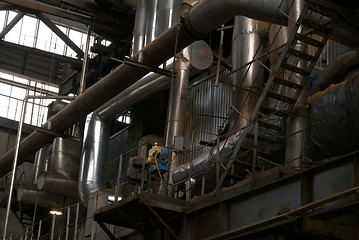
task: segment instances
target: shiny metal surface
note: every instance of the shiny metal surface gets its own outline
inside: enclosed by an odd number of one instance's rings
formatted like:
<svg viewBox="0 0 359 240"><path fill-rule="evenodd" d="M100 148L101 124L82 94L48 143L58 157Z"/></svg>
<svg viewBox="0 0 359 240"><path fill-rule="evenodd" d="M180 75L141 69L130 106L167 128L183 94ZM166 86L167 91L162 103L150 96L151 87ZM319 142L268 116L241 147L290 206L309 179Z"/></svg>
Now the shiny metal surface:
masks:
<svg viewBox="0 0 359 240"><path fill-rule="evenodd" d="M199 70L204 70L206 69L212 64L213 60L213 55L212 50L209 45L205 42L201 40L193 43L192 42L191 60L190 62L193 67Z"/></svg>
<svg viewBox="0 0 359 240"><path fill-rule="evenodd" d="M81 94L85 91L86 85L86 75L88 64L89 57L88 55L89 51L89 47L91 34L91 27L89 24L87 27L87 34L86 38L85 49L83 58L83 62L82 66L80 82L79 94Z"/></svg>
<svg viewBox="0 0 359 240"><path fill-rule="evenodd" d="M170 78L166 76L162 76L159 74L154 73L150 73L145 76L113 98L105 104L100 107L96 111L101 118L108 120L115 117L123 111L127 110L131 106L143 100L147 97L156 92L160 90L168 88L170 85ZM172 69L172 63L167 66L167 69Z"/></svg>
<svg viewBox="0 0 359 240"><path fill-rule="evenodd" d="M238 110L232 109L231 111L229 125L229 131L235 131L247 126L251 114L259 97L259 95L247 90L252 90L260 92L263 87L264 75L263 68L259 62L255 62L233 74L233 85L236 86L234 100L232 104ZM234 20L234 25L232 43L232 61L233 69L237 69L249 62L251 62L254 57L264 55L264 44L262 44L259 34L260 28L258 28L258 21L242 16L236 16ZM237 111L239 110L240 114Z"/></svg>
<svg viewBox="0 0 359 240"><path fill-rule="evenodd" d="M53 171L62 172L73 180L78 179L79 167L80 159L81 143L73 140L57 137L53 143L51 154L51 161L49 171Z"/></svg>
<svg viewBox="0 0 359 240"><path fill-rule="evenodd" d="M46 172L39 176L37 180L37 188L39 191L52 193L55 194L74 198L78 198L79 197L77 180L70 177L65 173L63 172L49 171L51 172Z"/></svg>
<svg viewBox="0 0 359 240"><path fill-rule="evenodd" d="M185 164L180 165L175 168L172 175L173 183L182 183L189 178L193 178L202 177L201 174L209 172L216 164L217 147L213 147L210 151L205 152L193 160ZM220 162L226 161L230 158L235 146L241 137L242 135L242 130L231 136L226 140L222 141L219 145L220 157Z"/></svg>
<svg viewBox="0 0 359 240"><path fill-rule="evenodd" d="M180 136L184 137L185 133L186 108L187 102L189 75L190 64L191 45L182 51L180 57L175 59L174 68L175 73L176 71L176 75L171 81L170 92L167 119L166 136L165 141L166 142L165 147L170 148L174 144L174 140L175 136ZM169 169L170 175L174 168L181 164L183 154L179 152L172 156Z"/></svg>
<svg viewBox="0 0 359 240"><path fill-rule="evenodd" d="M155 38L155 30L156 18L157 6L158 0L148 0L148 9L146 23L146 45L153 41Z"/></svg>
<svg viewBox="0 0 359 240"><path fill-rule="evenodd" d="M147 15L148 9L148 0L138 0L135 22L133 33L132 50L132 55L136 54L139 51L145 46L146 26Z"/></svg>
<svg viewBox="0 0 359 240"><path fill-rule="evenodd" d="M157 7L156 17L155 32L155 36L157 37L169 28L175 23L177 22L180 11L181 5L181 1L179 0L158 0Z"/></svg>
<svg viewBox="0 0 359 240"><path fill-rule="evenodd" d="M43 148L42 148L36 152L34 162L34 168L33 173L32 184L36 184L38 176L40 175L41 167L43 165L43 161L42 161L44 158L45 150L46 150L44 146Z"/></svg>
<svg viewBox="0 0 359 240"><path fill-rule="evenodd" d="M90 195L106 185L107 182L112 182L115 178L116 172L103 167L108 161L108 148L110 133L110 125L93 112L87 116L85 125L81 159L80 171L78 185L80 197L84 202Z"/></svg>
<svg viewBox="0 0 359 240"><path fill-rule="evenodd" d="M57 195L45 192L38 191L36 185L19 185L17 189L17 200L22 203L30 204L31 205L35 205L37 201L38 206L46 208L53 208L57 207L58 203L61 202L61 196L60 199Z"/></svg>
<svg viewBox="0 0 359 240"><path fill-rule="evenodd" d="M293 113L289 117L287 125L287 134L286 149L285 159L286 165L296 168L300 168L302 158L304 158L304 148L303 144L306 144L305 134L304 129L309 126L308 117L308 112L306 106L307 105L308 93L307 88L303 88L303 89L293 109ZM289 15L292 19L297 20L301 13L304 6L305 2L304 0L288 0L288 7L292 6L288 11ZM306 61L301 59L297 57L292 57L286 61L290 64L294 65L303 69L306 69ZM287 73L290 77L290 81L301 84L303 80L303 76L288 71ZM292 47L295 49L306 53L306 44L300 41L296 41L296 44ZM295 26L295 22L288 20L288 32L290 33ZM287 88L286 93L287 96L292 96L294 93L293 89ZM303 31L303 29L299 27L298 32Z"/></svg>

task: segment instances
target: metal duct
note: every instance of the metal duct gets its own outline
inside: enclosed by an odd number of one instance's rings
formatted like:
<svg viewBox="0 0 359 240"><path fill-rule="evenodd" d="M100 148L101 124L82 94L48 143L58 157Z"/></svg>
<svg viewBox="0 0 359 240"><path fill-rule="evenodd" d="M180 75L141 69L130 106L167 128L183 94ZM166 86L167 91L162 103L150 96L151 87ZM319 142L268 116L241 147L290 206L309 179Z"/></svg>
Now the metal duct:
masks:
<svg viewBox="0 0 359 240"><path fill-rule="evenodd" d="M286 141L286 148L285 159L286 165L291 167L300 168L304 152L305 134L304 129L309 126L308 121L308 112L306 107L308 96L308 92L306 87L305 87L298 98L296 103L293 109L293 113L289 117L287 125L287 136L289 136ZM301 14L302 10L304 6L305 2L304 0L288 0L288 6L292 6L289 11L289 15L292 19L297 20ZM292 56L286 61L292 65L296 66L302 69L306 69L306 61L300 58ZM303 85L303 76L299 74L293 72L287 71L287 76L294 75L294 77L291 77L291 81ZM300 41L296 41L293 48L302 52L306 52L306 44ZM296 23L292 21L288 21L288 33L290 34ZM287 91L286 96L291 96L295 93L296 89L287 88L286 91ZM299 27L298 32L300 32L303 30Z"/></svg>
<svg viewBox="0 0 359 240"><path fill-rule="evenodd" d="M353 49L337 55L335 57L328 65L315 81L313 85L310 90L311 94L315 94L317 92L325 89L331 84L338 83L338 80L341 80L346 73L355 66L359 66L359 49Z"/></svg>
<svg viewBox="0 0 359 240"><path fill-rule="evenodd" d="M246 126L257 101L260 96L248 90L260 92L263 87L264 72L259 62L255 62L237 72L233 76L233 84L236 88L235 92L236 96L233 105L240 111L241 115L239 116L237 111L232 108L230 117L232 120L229 127L230 131L236 131ZM237 69L249 62L253 61L253 57L263 55L264 51L264 46L261 41L259 34L263 29L259 27L258 21L242 16L236 16L234 19L234 24L232 44L232 59L233 69Z"/></svg>
<svg viewBox="0 0 359 240"><path fill-rule="evenodd" d="M168 88L170 84L170 79L169 77L154 73L150 73L144 77L139 80L128 88L123 91L105 104L98 108L96 111L100 117L106 120L112 119L118 115L122 111L126 110L137 103L142 101L149 96L154 93L160 90ZM172 63L167 66L167 70L172 68Z"/></svg>
<svg viewBox="0 0 359 240"><path fill-rule="evenodd" d="M322 91L315 94L309 99L309 112L311 119L310 146L316 158L321 158L334 156L343 154L357 150L359 146L359 73L357 68L355 73L348 74L344 81L338 84L329 86L325 91Z"/></svg>
<svg viewBox="0 0 359 240"><path fill-rule="evenodd" d="M255 1L251 0L219 0L215 1L211 0L204 0L192 10L181 24L177 23L158 37L142 50L144 58L143 63L152 66L158 66L173 56L175 44L177 42L177 53L194 41L193 38L201 38L208 34L220 24L235 15L244 15L259 20L266 21L270 21L280 5L281 0L259 0ZM122 64L110 73L88 89L81 95L63 109L48 120L51 124L47 123L42 127L47 128L54 132L62 132L70 127L85 117L90 113L148 73L149 70L140 68L127 64ZM38 150L45 144L51 141L54 137L51 135L36 131L21 141L19 153L19 163L25 160L25 157ZM11 166L14 154L14 148L5 154L0 159L0 176L2 176L11 170ZM345 37L345 35L339 35L344 40L348 40L355 44L359 42L355 37ZM135 54L130 60L137 61L139 54ZM284 12L288 11L284 5L280 7ZM287 17L278 15L284 19Z"/></svg>
<svg viewBox="0 0 359 240"><path fill-rule="evenodd" d="M40 176L37 180L37 188L39 191L52 193L65 196L75 198L79 198L78 185L77 181L71 178L66 174L63 172L50 171L52 172L46 172Z"/></svg>
<svg viewBox="0 0 359 240"><path fill-rule="evenodd" d="M132 51L132 55L136 54L139 51L145 46L146 23L147 17L148 4L148 0L138 0L135 22L133 34Z"/></svg>
<svg viewBox="0 0 359 240"><path fill-rule="evenodd" d="M93 193L102 188L109 182L114 181L116 172L104 167L108 162L108 149L110 134L110 125L101 118L96 113L92 113L87 116L85 125L83 143L81 157L80 174L78 184L78 188L81 199L84 201Z"/></svg>
<svg viewBox="0 0 359 240"><path fill-rule="evenodd" d="M179 166L174 169L172 177L174 184L179 183L184 183L185 180L190 178L195 177L201 174L206 173L214 167L216 163L217 147L216 145L213 149L202 154L192 161L188 163ZM219 145L220 159L221 162L225 161L229 159L236 145L240 139L243 133L242 130L231 136L226 140L222 141Z"/></svg>
<svg viewBox="0 0 359 240"><path fill-rule="evenodd" d="M38 204L36 205L41 207L48 208L53 208L58 207L58 203L62 201L62 197L60 200L57 195L45 192L38 191L36 185L20 185L17 189L17 199L19 202L28 204L33 205Z"/></svg>
<svg viewBox="0 0 359 240"><path fill-rule="evenodd" d="M158 0L147 0L149 1L148 6L147 18L146 23L147 23L146 28L146 45L153 41L155 38L155 30L156 16L156 12Z"/></svg>
<svg viewBox="0 0 359 240"><path fill-rule="evenodd" d="M181 1L179 0L158 0L157 6L155 34L156 37L163 33L165 31L169 28L175 23L177 22L180 11L181 5Z"/></svg>
<svg viewBox="0 0 359 240"><path fill-rule="evenodd" d="M78 175L79 171L80 147L80 142L75 141L59 137L54 140L52 145L51 154L51 160L49 170L38 177L37 184L38 190L71 197L78 197L77 184Z"/></svg>

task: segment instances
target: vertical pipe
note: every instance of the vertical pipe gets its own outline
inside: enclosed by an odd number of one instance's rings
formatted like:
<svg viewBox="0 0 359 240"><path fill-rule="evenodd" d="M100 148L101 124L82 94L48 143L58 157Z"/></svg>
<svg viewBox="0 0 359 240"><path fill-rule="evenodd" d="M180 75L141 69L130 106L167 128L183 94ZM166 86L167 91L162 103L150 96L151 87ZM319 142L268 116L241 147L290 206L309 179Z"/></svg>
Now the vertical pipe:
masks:
<svg viewBox="0 0 359 240"><path fill-rule="evenodd" d="M56 215L53 215L52 218L51 229L50 240L53 240L54 239L54 235L55 225Z"/></svg>
<svg viewBox="0 0 359 240"><path fill-rule="evenodd" d="M12 195L14 187L16 171L17 164L19 151L20 142L25 113L26 113L26 108L27 104L26 103L29 97L27 96L23 99L22 108L20 117L20 121L18 127L17 137L16 142L16 147L15 145L16 150L14 154L14 158L12 170L11 181L7 206L6 212L4 229L3 236L3 240L5 240L8 226L10 212L12 197Z"/></svg>
<svg viewBox="0 0 359 240"><path fill-rule="evenodd" d="M233 105L242 114L239 116L237 111L233 109L231 110L229 126L230 131L235 131L245 127L258 99L258 95L249 90L254 90L260 92L263 87L263 69L259 62L255 62L244 68L233 75L233 84L236 88L234 98ZM232 45L232 57L233 69L237 69L243 65L253 60L253 57L263 55L264 51L264 48L259 35L259 28L258 21L242 16L236 16L234 19L234 23Z"/></svg>
<svg viewBox="0 0 359 240"><path fill-rule="evenodd" d="M176 58L174 65L174 69L176 73L176 77L171 79L170 95L169 100L168 114L167 118L166 139L166 147L169 148L174 144L174 140L175 136L184 136L185 132L186 109L187 103L188 85L189 77L190 59L191 47L187 47L187 48L183 50L180 56ZM177 152L172 154L172 158L170 164L170 183L172 183L172 170L176 167L181 164L182 157L183 153Z"/></svg>
<svg viewBox="0 0 359 240"><path fill-rule="evenodd" d="M40 219L39 224L37 238L37 240L39 240L41 235L42 219L41 221Z"/></svg>
<svg viewBox="0 0 359 240"><path fill-rule="evenodd" d="M79 203L77 203L76 208L75 224L74 233L74 240L78 239L76 238L77 236L78 220L79 216Z"/></svg>
<svg viewBox="0 0 359 240"><path fill-rule="evenodd" d="M147 18L146 23L147 23L146 28L146 45L147 45L155 39L155 32L156 16L156 12L158 0L147 0L149 1L148 6Z"/></svg>
<svg viewBox="0 0 359 240"><path fill-rule="evenodd" d="M135 24L133 33L132 50L132 56L141 50L145 45L146 22L147 19L148 1L149 0L138 0L136 15L135 20Z"/></svg>
<svg viewBox="0 0 359 240"><path fill-rule="evenodd" d="M218 57L217 68L215 84L215 85L213 86L218 87L219 82L219 78L221 65L221 60L223 52L223 44L224 32L223 28L224 26L222 23L221 27L222 29L220 31L220 43L218 53Z"/></svg>
<svg viewBox="0 0 359 240"><path fill-rule="evenodd" d="M87 27L87 38L86 42L84 55L82 69L80 83L79 95L83 93L85 91L86 79L86 74L88 62L88 56L89 48L91 33L91 28L89 24Z"/></svg>
<svg viewBox="0 0 359 240"><path fill-rule="evenodd" d="M306 108L308 93L306 87L304 87L293 109L293 114L289 118L287 125L287 133L288 137L286 143L286 154L285 161L287 165L296 168L300 168L301 164L302 152L302 144L306 141L303 141L304 133L302 130L308 126L308 112ZM304 0L288 0L288 7L292 6L288 11L289 15L292 19L297 20L302 12L303 7L305 3ZM306 69L306 61L298 59L297 57L292 57L294 58L288 59L288 63L294 65L303 69ZM288 75L293 74L290 80L296 83L302 84L303 78L301 75L289 72ZM302 42L296 41L294 48L297 50L304 52L306 51L306 45ZM293 28L294 28L295 24L292 20L288 20L288 32L290 33ZM292 90L288 89L287 94L289 96L293 95ZM298 31L302 31L301 27Z"/></svg>
<svg viewBox="0 0 359 240"><path fill-rule="evenodd" d="M123 158L122 153L120 156L118 170L117 182L116 186L115 195L115 202L119 201L118 200L119 194L120 183L121 179L122 167Z"/></svg>
<svg viewBox="0 0 359 240"><path fill-rule="evenodd" d="M66 231L65 240L68 240L69 238L69 231L70 217L70 208L68 205L67 212L67 216L66 227Z"/></svg>

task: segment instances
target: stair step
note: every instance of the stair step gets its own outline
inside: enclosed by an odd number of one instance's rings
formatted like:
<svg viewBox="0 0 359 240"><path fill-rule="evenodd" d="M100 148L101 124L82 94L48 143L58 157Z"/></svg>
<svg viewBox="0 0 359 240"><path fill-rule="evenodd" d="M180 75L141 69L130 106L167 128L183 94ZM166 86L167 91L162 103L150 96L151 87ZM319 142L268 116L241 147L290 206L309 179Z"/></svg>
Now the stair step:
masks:
<svg viewBox="0 0 359 240"><path fill-rule="evenodd" d="M308 9L320 14L325 16L329 17L328 13L324 11L319 7L317 5L309 4Z"/></svg>
<svg viewBox="0 0 359 240"><path fill-rule="evenodd" d="M331 28L328 27L319 23L314 22L309 19L305 18L302 19L302 24L316 31L317 32L318 32L322 33L327 34L331 32Z"/></svg>
<svg viewBox="0 0 359 240"><path fill-rule="evenodd" d="M228 178L235 180L240 181L244 179L244 177L237 175L229 173L227 173Z"/></svg>
<svg viewBox="0 0 359 240"><path fill-rule="evenodd" d="M282 130L282 126L280 126L276 124L263 120L258 120L258 122L259 126L260 126L270 129L278 131L281 131Z"/></svg>
<svg viewBox="0 0 359 240"><path fill-rule="evenodd" d="M299 74L304 76L305 75L309 75L310 73L310 72L304 69L302 69L298 67L297 67L284 62L280 65L284 68L290 71L295 72Z"/></svg>
<svg viewBox="0 0 359 240"><path fill-rule="evenodd" d="M266 106L261 106L261 108L260 109L263 114L268 115L274 115L282 117L286 117L290 115L289 114L288 112L284 110L280 110Z"/></svg>
<svg viewBox="0 0 359 240"><path fill-rule="evenodd" d="M301 85L296 83L280 78L276 77L275 79L274 77L274 82L288 87L296 89L301 89L304 87Z"/></svg>
<svg viewBox="0 0 359 240"><path fill-rule="evenodd" d="M305 53L301 51L297 50L293 48L289 48L288 51L289 54L296 56L308 61L315 62L318 60L313 56Z"/></svg>
<svg viewBox="0 0 359 240"><path fill-rule="evenodd" d="M261 135L258 135L258 140L261 141L262 141L273 144L277 141L273 139L272 138ZM250 138L254 139L254 135L253 133L249 133L248 132L247 137Z"/></svg>
<svg viewBox="0 0 359 240"><path fill-rule="evenodd" d="M322 42L314 39L307 36L296 33L295 38L298 40L306 43L316 47L318 48L320 47L324 47L325 45L326 44Z"/></svg>
<svg viewBox="0 0 359 240"><path fill-rule="evenodd" d="M292 98L279 94L271 92L268 92L268 96L275 99L292 104L296 103L296 99Z"/></svg>
<svg viewBox="0 0 359 240"><path fill-rule="evenodd" d="M264 156L268 157L267 156L270 154L266 152L261 150L257 149L257 154ZM246 152L249 151L253 152L253 149L246 146L241 146L241 149Z"/></svg>

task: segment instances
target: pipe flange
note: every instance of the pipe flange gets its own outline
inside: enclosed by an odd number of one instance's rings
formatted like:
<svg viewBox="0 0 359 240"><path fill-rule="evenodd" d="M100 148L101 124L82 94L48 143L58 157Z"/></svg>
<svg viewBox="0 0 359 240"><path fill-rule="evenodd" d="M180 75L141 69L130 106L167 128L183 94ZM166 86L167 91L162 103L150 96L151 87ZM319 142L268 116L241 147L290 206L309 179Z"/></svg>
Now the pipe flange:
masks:
<svg viewBox="0 0 359 240"><path fill-rule="evenodd" d="M202 34L197 32L191 25L189 21L189 12L187 12L182 16L180 18L180 22L183 27L182 28L185 32L191 39L196 41L199 40L204 39L209 34Z"/></svg>

